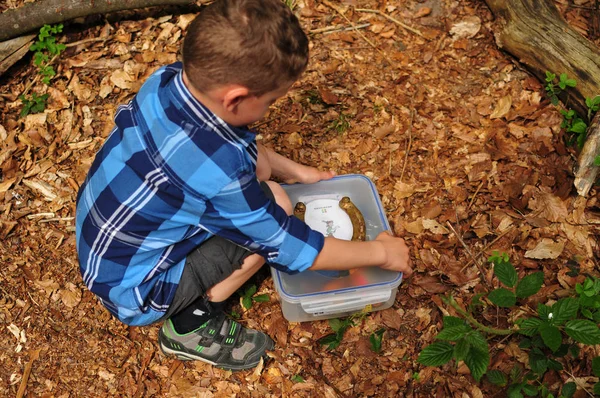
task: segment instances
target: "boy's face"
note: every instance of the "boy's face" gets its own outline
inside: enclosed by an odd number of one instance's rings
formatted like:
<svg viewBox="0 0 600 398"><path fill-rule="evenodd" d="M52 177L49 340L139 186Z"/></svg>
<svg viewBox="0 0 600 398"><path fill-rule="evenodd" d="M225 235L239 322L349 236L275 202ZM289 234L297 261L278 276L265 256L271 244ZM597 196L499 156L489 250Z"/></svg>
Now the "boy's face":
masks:
<svg viewBox="0 0 600 398"><path fill-rule="evenodd" d="M258 97L249 95L241 99L237 105L236 110L232 116L234 120L230 120L230 124L237 126L243 126L251 124L262 119L267 112L270 106L279 98L284 96L292 85L288 84L278 89L264 94Z"/></svg>

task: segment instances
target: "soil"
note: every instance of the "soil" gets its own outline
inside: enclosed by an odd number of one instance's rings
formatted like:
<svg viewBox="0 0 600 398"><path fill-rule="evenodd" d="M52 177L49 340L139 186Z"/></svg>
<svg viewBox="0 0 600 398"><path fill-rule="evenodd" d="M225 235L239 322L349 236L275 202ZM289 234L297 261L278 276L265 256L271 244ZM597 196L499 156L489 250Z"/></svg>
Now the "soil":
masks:
<svg viewBox="0 0 600 398"><path fill-rule="evenodd" d="M417 363L417 356L441 329L444 315L457 315L441 298L450 293L464 309L474 296L499 285L487 260L493 251L506 252L521 276L542 270L545 278L541 291L509 310L498 310L487 302L473 313L480 322L496 327L508 327L510 319L571 293L584 274L598 275L599 191L594 188L587 197L577 197L572 184L576 151L561 128L562 116L545 95L543 84L495 46L493 16L483 1L432 0L337 2L305 0L293 6L311 40L311 61L305 74L254 128L263 144L302 163L347 174L366 174L376 186L393 232L407 241L416 274L400 285L392 308L356 317L337 348L329 350L317 341L333 332L329 320L295 323L284 319L270 273L266 269L251 282L270 299L243 309L239 297L231 297L229 311L246 326L267 332L277 342L270 359L253 370L233 373L199 362L184 362L163 356L157 345L158 326L129 327L112 318L81 281L75 247L75 197L95 154L109 133L117 107L131 99L146 77L162 65L177 61L181 42L193 14L124 20L75 29L67 27L58 41L72 44L54 64L57 74L48 87L40 81L30 55L3 75L0 90L0 359L0 396L59 397L429 397L502 397L506 392L484 380L476 382L463 362L430 368ZM591 390L590 360L599 353L588 346L576 358L564 359L565 372L548 372L544 380L555 392L572 376L579 381L578 395ZM491 368L509 372L514 363L526 363L527 353L512 340L490 336ZM569 3L556 2L569 23L597 44L590 8L594 1ZM18 97L30 84L33 92L50 94L46 111L20 118L21 103ZM384 328L380 353L373 351L370 335ZM580 276L568 275L575 268Z"/></svg>

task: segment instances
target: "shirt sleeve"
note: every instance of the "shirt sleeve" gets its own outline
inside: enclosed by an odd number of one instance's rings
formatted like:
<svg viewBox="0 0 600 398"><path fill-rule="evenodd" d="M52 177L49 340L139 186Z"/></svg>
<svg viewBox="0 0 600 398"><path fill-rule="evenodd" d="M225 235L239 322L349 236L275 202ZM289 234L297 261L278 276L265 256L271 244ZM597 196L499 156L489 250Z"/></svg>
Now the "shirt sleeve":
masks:
<svg viewBox="0 0 600 398"><path fill-rule="evenodd" d="M200 221L203 227L212 233L220 236L263 256L269 262L285 266L291 271L303 271L310 267L321 250L324 243L324 236L320 233L313 230L304 223L295 217L287 215L284 210L266 196L253 174L246 174L231 182L216 195L206 202L206 209Z"/></svg>

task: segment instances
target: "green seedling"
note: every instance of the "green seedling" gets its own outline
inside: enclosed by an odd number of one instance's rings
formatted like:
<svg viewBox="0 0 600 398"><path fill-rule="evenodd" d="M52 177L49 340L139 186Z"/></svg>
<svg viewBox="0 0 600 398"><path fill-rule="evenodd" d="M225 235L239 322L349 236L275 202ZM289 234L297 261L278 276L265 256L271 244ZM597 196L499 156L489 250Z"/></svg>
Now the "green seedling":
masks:
<svg viewBox="0 0 600 398"><path fill-rule="evenodd" d="M329 350L333 350L339 346L343 340L344 334L349 327L354 326L354 323L352 317L350 317L342 320L338 319L330 319L329 324L334 333L332 333L320 338L317 342L325 347Z"/></svg>
<svg viewBox="0 0 600 398"><path fill-rule="evenodd" d="M588 114L587 112L588 120L592 121L592 116L599 110L600 106L600 95L593 98L586 98L585 102L588 109Z"/></svg>
<svg viewBox="0 0 600 398"><path fill-rule="evenodd" d="M548 305L540 303L534 316L530 314L515 319L509 329L500 329L484 325L470 312L479 307L471 306L468 313L451 296L442 298L444 302L453 308L460 317L447 316L443 318L443 329L434 337L437 341L424 348L416 361L427 366L440 366L453 360L465 362L475 380L480 381L484 373L489 382L506 388L507 397L537 396L548 397L570 397L576 387L567 383L560 388L560 395L542 383L547 371L563 371L562 358L569 356L576 359L579 355L579 344L590 345L600 344L600 279L588 275L583 282L576 285L572 296L563 297ZM543 272L534 272L521 278L505 253L494 252L488 260L493 266L493 271L501 286L486 294L486 301L499 308L508 308L511 314L524 305L521 301L539 292L544 281ZM488 370L490 359L488 340L498 336L503 336L516 342L528 354L527 373L516 366L508 377L499 370ZM594 358L592 366L600 375L600 358Z"/></svg>
<svg viewBox="0 0 600 398"><path fill-rule="evenodd" d="M547 92L553 105L558 105L559 101L558 95L568 87L576 87L577 83L575 79L569 79L566 73L560 74L559 79L557 83L555 83L556 79L556 74L546 71L546 79L545 77L546 84L545 89Z"/></svg>
<svg viewBox="0 0 600 398"><path fill-rule="evenodd" d="M37 41L30 47L30 51L34 52L33 60L38 69L38 74L44 84L48 85L56 73L51 64L66 48L65 44L57 43L55 35L61 33L63 28L62 24L52 26L48 25L44 25L40 30ZM37 113L41 112L45 109L48 96L47 94L39 96L34 93L29 97L27 94L28 88L20 97L23 107L19 116L23 117L31 113Z"/></svg>
<svg viewBox="0 0 600 398"><path fill-rule="evenodd" d="M302 376L298 375L295 375L291 377L291 381L293 381L295 383L304 383L305 381Z"/></svg>
<svg viewBox="0 0 600 398"><path fill-rule="evenodd" d="M246 288L243 292L237 292L242 298L242 306L246 309L250 309L254 302L265 302L269 301L269 295L265 294L255 295L257 291L256 285L252 284Z"/></svg>
<svg viewBox="0 0 600 398"><path fill-rule="evenodd" d="M38 95L33 92L30 98L28 98L24 95L20 95L19 98L22 102L23 106L20 113L20 117L24 117L31 113L39 113L44 111L46 106L47 100L49 96L48 94Z"/></svg>
<svg viewBox="0 0 600 398"><path fill-rule="evenodd" d="M381 353L382 347L383 335L385 331L385 328L381 328L369 335L369 339L371 346L371 350L378 354Z"/></svg>
<svg viewBox="0 0 600 398"><path fill-rule="evenodd" d="M349 122L346 115L342 112L340 112L340 113L337 119L336 119L331 123L329 127L332 129L336 130L339 134L341 134L348 130L350 126Z"/></svg>

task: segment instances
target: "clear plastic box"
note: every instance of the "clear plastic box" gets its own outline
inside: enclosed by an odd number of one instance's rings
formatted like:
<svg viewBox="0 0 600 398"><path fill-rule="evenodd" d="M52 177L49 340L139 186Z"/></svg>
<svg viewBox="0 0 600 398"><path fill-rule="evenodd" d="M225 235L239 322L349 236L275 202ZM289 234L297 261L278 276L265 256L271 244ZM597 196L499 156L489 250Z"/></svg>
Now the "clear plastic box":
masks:
<svg viewBox="0 0 600 398"><path fill-rule="evenodd" d="M385 270L378 267L367 267L354 270L347 276L330 276L328 272L306 271L291 275L271 267L275 288L279 295L284 316L288 321L300 322L342 317L361 312L367 312L386 309L393 305L398 287L402 279L402 273ZM375 186L367 176L351 174L338 176L330 180L309 184L283 185L293 204L306 197L312 198L337 196L348 196L362 214L365 219L367 240L373 240L382 231L390 229Z"/></svg>

